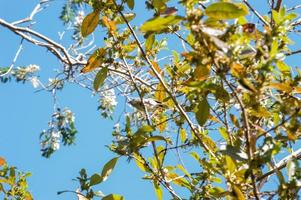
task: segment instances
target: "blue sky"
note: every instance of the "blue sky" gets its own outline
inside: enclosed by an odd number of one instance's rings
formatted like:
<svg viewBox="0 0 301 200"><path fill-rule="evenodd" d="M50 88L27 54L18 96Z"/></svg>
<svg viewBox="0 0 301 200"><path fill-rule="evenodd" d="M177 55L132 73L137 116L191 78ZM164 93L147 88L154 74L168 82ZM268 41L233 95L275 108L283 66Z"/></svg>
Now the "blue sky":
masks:
<svg viewBox="0 0 301 200"><path fill-rule="evenodd" d="M30 188L35 199L52 200L65 200L76 199L75 195L69 194L56 195L57 191L68 189L75 190L78 185L72 179L76 177L81 168L85 168L91 173L100 172L104 164L114 156L104 145L111 143L111 133L114 121L102 119L98 110L97 98L93 98L89 91L74 85L67 85L63 91L58 93L60 106L69 108L75 113L76 121L76 126L79 132L77 136L76 145L69 147L63 147L49 159L41 158L39 140L39 135L42 130L47 128L47 124L53 111L51 94L44 92L35 92L31 84L19 84L13 82L6 84L0 84L1 103L0 122L1 126L0 135L0 156L5 157L9 164L16 166L21 170L31 172L32 176L28 179ZM129 163L124 159L120 159L112 175L106 182L100 185L99 189L106 194L117 193L124 195L128 199L155 199L151 184L140 179L142 175L134 163ZM17 61L16 66L34 64L40 65L41 75L43 79L53 76L55 68L60 68L60 64L55 57L43 48L24 42L24 48ZM38 23L34 25L34 29L58 41L58 31L65 29L58 18L64 1L60 0L52 2L50 7L35 16ZM18 0L0 1L0 17L10 22L27 17L38 1L34 0L18 1ZM0 26L0 60L1 66L10 66L20 43L20 38L6 29Z"/></svg>
<svg viewBox="0 0 301 200"><path fill-rule="evenodd" d="M105 120L100 117L100 113L96 110L97 106L97 98L93 98L90 92L75 85L67 85L63 91L58 93L60 106L69 108L75 113L76 121L76 126L79 132L77 136L76 145L69 147L63 147L49 159L41 158L39 142L39 134L42 130L47 128L47 124L53 111L51 94L44 92L35 92L31 84L19 84L13 82L6 84L0 84L0 92L1 96L0 103L1 107L0 116L0 156L5 157L9 164L16 166L23 171L28 171L33 174L29 179L29 185L35 199L52 200L64 200L77 199L71 194L56 195L57 191L69 189L74 191L78 185L72 179L76 177L81 168L86 168L89 173L100 172L104 164L114 156L105 146L111 142L111 133L114 123L110 120ZM141 179L143 175L133 162L129 163L124 159L120 159L118 164L113 173L106 182L102 183L98 188L106 194L113 193L123 194L126 199L156 199L150 183ZM44 49L25 42L23 50L15 66L34 64L40 65L42 78L54 76L54 68L60 68L60 64L55 57ZM34 25L34 29L58 41L58 31L65 29L58 19L64 0L56 0L44 11L38 14L35 19L39 22ZM34 0L13 0L9 1L0 1L0 17L10 22L26 17L31 11L38 1ZM0 66L6 66L10 65L19 46L20 38L5 28L0 27ZM143 5L141 0L138 7ZM293 1L286 1L293 4Z"/></svg>

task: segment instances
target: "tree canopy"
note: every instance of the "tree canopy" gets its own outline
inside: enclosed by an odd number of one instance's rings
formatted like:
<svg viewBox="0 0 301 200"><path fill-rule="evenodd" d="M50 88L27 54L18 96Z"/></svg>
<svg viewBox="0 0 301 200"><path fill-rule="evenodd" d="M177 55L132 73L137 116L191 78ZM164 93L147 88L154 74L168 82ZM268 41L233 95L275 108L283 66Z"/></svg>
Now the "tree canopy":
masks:
<svg viewBox="0 0 301 200"><path fill-rule="evenodd" d="M298 15L299 4L289 8L286 1L272 0L260 2L260 9L256 2L224 0L219 1L191 0L172 1L168 0L146 0L144 6L137 7L138 0L66 0L59 19L64 23L67 32L71 33L71 45L67 45L50 38L34 29L35 17L39 12L43 12L53 1L41 0L28 17L11 23L0 17L0 24L21 38L21 43L10 66L0 68L0 84L7 84L11 81L26 83L30 81L34 88L50 92L56 100L58 91L64 91L64 87L69 84L77 84L79 88L88 90L99 99L98 109L102 117L115 122L112 133L112 142L106 147L116 155L103 166L102 170L91 174L82 168L77 179L79 186L72 191L59 191L58 194L73 192L79 200L97 199L110 200L125 199L117 190L106 196L93 188L107 180L120 159L125 159L136 164L144 174L143 179L151 182L158 199L163 199L163 192L169 194L170 199L257 199L298 199L301 182L300 158L301 158L300 138L301 134L301 76L300 65L290 58L301 53L299 41L301 20ZM40 132L40 139L42 156L48 158L62 146L69 146L75 143L78 132L73 112L67 108L61 108L55 101L53 113L47 129ZM39 65L14 66L22 49L23 41L46 49L62 63L56 71L56 77L45 82L39 79ZM15 168L8 165L4 158L0 158L0 192L8 199L33 199L26 182L29 173L15 172ZM117 110L117 103L123 105ZM62 42L65 35L61 34Z"/></svg>

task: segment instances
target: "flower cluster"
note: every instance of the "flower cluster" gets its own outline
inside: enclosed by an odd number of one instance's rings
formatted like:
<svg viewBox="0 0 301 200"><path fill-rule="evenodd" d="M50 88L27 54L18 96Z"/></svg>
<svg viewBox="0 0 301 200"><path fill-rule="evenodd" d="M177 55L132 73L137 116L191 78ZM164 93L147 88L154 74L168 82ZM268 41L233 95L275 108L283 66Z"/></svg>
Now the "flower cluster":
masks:
<svg viewBox="0 0 301 200"><path fill-rule="evenodd" d="M43 130L41 134L40 133L41 146L42 156L47 157L51 157L49 156L60 148L60 144L62 141L63 145L70 145L74 143L75 137L77 130L75 129L74 122L75 119L73 114L71 110L65 108L62 112L61 109L57 109L57 111L53 113L51 121L49 123L49 129L47 130Z"/></svg>
<svg viewBox="0 0 301 200"><path fill-rule="evenodd" d="M114 89L107 89L105 88L103 92L100 93L101 98L100 98L99 102L100 104L98 108L100 111L101 109L101 115L105 118L111 118L112 115L115 108L117 104L116 97Z"/></svg>
<svg viewBox="0 0 301 200"><path fill-rule="evenodd" d="M75 27L80 27L83 21L85 16L84 11L81 10L79 11L78 12L75 18L74 17L74 22L73 23Z"/></svg>

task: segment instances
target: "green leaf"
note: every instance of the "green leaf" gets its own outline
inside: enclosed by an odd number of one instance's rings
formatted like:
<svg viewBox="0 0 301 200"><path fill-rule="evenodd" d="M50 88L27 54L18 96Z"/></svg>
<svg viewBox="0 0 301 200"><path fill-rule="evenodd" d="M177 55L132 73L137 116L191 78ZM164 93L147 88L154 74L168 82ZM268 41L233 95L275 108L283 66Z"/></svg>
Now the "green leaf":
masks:
<svg viewBox="0 0 301 200"><path fill-rule="evenodd" d="M141 127L137 130L136 134L141 133L153 132L154 130L154 128L148 125L145 125Z"/></svg>
<svg viewBox="0 0 301 200"><path fill-rule="evenodd" d="M129 22L135 18L136 14L134 13L125 13L124 15L125 19ZM125 22L122 17L119 16L114 19L115 24L124 24Z"/></svg>
<svg viewBox="0 0 301 200"><path fill-rule="evenodd" d="M152 47L154 43L155 39L155 34L150 34L147 38L145 44L145 48L147 51L151 50Z"/></svg>
<svg viewBox="0 0 301 200"><path fill-rule="evenodd" d="M90 179L90 186L96 185L102 182L103 181L102 177L98 174L93 174Z"/></svg>
<svg viewBox="0 0 301 200"><path fill-rule="evenodd" d="M162 30L167 28L169 26L174 25L180 22L183 18L179 16L169 15L171 16L160 17L156 17L151 19L147 21L140 27L140 31L145 33L146 32L158 32Z"/></svg>
<svg viewBox="0 0 301 200"><path fill-rule="evenodd" d="M162 200L163 198L163 192L160 186L157 182L153 182L154 187L156 195L158 200Z"/></svg>
<svg viewBox="0 0 301 200"><path fill-rule="evenodd" d="M93 83L94 90L97 91L98 91L99 87L102 86L108 74L108 69L109 68L105 67L103 68L97 73Z"/></svg>
<svg viewBox="0 0 301 200"><path fill-rule="evenodd" d="M133 10L135 5L135 1L133 0L127 0L127 4L130 9Z"/></svg>
<svg viewBox="0 0 301 200"><path fill-rule="evenodd" d="M112 159L108 162L107 162L103 168L101 175L102 181L105 181L112 172L117 162L119 157L116 157Z"/></svg>
<svg viewBox="0 0 301 200"><path fill-rule="evenodd" d="M244 4L240 3L221 2L217 2L212 4L206 8L205 13L208 17L214 18L219 20L228 19L233 19L238 18L244 16L248 14L248 9Z"/></svg>
<svg viewBox="0 0 301 200"><path fill-rule="evenodd" d="M196 113L194 114L196 114L196 118L200 126L203 126L206 122L208 118L210 113L210 109L209 104L206 98L204 98L199 102L198 107L198 109Z"/></svg>
<svg viewBox="0 0 301 200"><path fill-rule="evenodd" d="M116 194L112 194L108 195L102 198L102 200L124 200L124 197L120 195Z"/></svg>
<svg viewBox="0 0 301 200"><path fill-rule="evenodd" d="M153 136L148 138L145 143L159 141L166 141L167 142L166 138L162 136L156 135L158 136Z"/></svg>
<svg viewBox="0 0 301 200"><path fill-rule="evenodd" d="M85 37L92 33L95 29L97 26L99 22L99 16L100 12L97 10L95 11L94 11L86 16L83 21L81 29L81 33L83 37Z"/></svg>

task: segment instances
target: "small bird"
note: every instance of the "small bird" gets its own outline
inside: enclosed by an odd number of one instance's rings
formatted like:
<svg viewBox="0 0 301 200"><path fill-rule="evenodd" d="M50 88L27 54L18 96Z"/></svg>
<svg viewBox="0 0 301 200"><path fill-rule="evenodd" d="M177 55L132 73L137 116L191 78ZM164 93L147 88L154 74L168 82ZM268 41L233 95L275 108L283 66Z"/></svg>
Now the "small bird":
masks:
<svg viewBox="0 0 301 200"><path fill-rule="evenodd" d="M153 99L149 98L145 98L144 100L143 98L143 102L146 107L148 111L154 111L159 108L164 106L162 104L162 103ZM140 98L134 98L129 101L129 102L133 107L140 111L144 111L144 107Z"/></svg>

